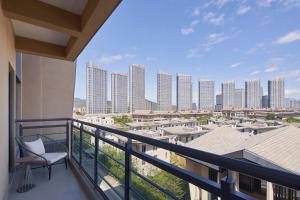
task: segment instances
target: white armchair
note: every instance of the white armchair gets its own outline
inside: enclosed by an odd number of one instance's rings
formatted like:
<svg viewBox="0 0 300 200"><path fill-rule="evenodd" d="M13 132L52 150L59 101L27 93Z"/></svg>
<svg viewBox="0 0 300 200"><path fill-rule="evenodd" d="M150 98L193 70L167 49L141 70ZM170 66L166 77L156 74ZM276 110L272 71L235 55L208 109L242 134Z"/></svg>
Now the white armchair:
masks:
<svg viewBox="0 0 300 200"><path fill-rule="evenodd" d="M16 140L20 148L21 152L21 156L26 157L29 163L41 165L43 167L47 167L49 172L49 180L51 180L51 177L52 165L63 163L59 161L65 160L64 161L67 170L67 150L65 146L58 142L46 136L42 135L29 135L31 136L26 136L16 137Z"/></svg>

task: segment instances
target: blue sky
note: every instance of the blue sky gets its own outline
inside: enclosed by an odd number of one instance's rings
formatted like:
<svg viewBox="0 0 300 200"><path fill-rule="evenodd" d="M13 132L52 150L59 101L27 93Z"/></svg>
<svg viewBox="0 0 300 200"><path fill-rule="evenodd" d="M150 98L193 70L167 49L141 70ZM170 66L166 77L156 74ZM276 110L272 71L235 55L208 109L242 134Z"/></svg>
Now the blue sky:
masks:
<svg viewBox="0 0 300 200"><path fill-rule="evenodd" d="M128 72L129 64L144 64L146 72L146 98L156 101L156 73L161 70L173 74L173 100L175 104L175 77L177 72L193 75L193 101L197 102L197 80L202 79L210 79L215 81L216 93L220 93L220 85L223 80L236 80L236 88L244 87L244 80L260 78L265 95L267 91L266 85L268 79L278 77L285 77L286 83L286 96L300 98L300 0L221 0L201 1L183 0L164 0L160 1L142 0L124 0L95 36L77 59L77 70L75 92L75 97L85 98L85 70L86 62L90 60L108 71L109 75L108 94L110 100L110 72Z"/></svg>

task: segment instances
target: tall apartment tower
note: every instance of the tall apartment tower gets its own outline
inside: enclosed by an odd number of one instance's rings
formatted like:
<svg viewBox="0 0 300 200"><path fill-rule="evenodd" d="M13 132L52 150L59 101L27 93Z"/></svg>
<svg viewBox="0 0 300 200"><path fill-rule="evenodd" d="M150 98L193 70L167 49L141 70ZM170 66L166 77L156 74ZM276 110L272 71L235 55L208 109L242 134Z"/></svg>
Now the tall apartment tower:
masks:
<svg viewBox="0 0 300 200"><path fill-rule="evenodd" d="M143 65L138 64L134 64L129 66L129 103L130 111L131 113L137 110L145 110L145 70Z"/></svg>
<svg viewBox="0 0 300 200"><path fill-rule="evenodd" d="M223 104L222 102L223 108L223 109L228 110L234 108L234 102L235 86L235 82L233 81L227 81L222 83L222 98Z"/></svg>
<svg viewBox="0 0 300 200"><path fill-rule="evenodd" d="M159 72L157 75L157 97L158 109L161 111L171 111L172 109L172 75L167 73Z"/></svg>
<svg viewBox="0 0 300 200"><path fill-rule="evenodd" d="M200 80L198 83L198 109L202 111L213 111L215 103L214 102L214 95L215 97L214 90L214 81L208 80Z"/></svg>
<svg viewBox="0 0 300 200"><path fill-rule="evenodd" d="M112 109L112 113L127 113L128 111L128 75L125 73L112 73L111 76L111 97Z"/></svg>
<svg viewBox="0 0 300 200"><path fill-rule="evenodd" d="M87 114L97 114L106 113L107 111L107 71L98 67L98 66L92 64L92 62L88 62L86 65L86 106Z"/></svg>
<svg viewBox="0 0 300 200"><path fill-rule="evenodd" d="M177 100L177 110L179 111L183 111L192 110L192 76L188 75L181 74L177 74L176 80Z"/></svg>
<svg viewBox="0 0 300 200"><path fill-rule="evenodd" d="M223 101L222 94L218 94L217 96L216 94L216 102L215 111L218 112L222 111L223 107Z"/></svg>
<svg viewBox="0 0 300 200"><path fill-rule="evenodd" d="M246 108L255 109L261 108L262 98L261 100L262 96L261 91L262 93L262 91L260 83L260 80L249 80L245 82L245 97L246 103L245 101Z"/></svg>
<svg viewBox="0 0 300 200"><path fill-rule="evenodd" d="M269 80L268 83L268 95L269 107L272 109L283 109L285 104L285 82L283 78L275 78L277 79Z"/></svg>
<svg viewBox="0 0 300 200"><path fill-rule="evenodd" d="M245 93L244 89L240 88L241 89L235 89L234 102L234 107L240 109L244 108L245 106Z"/></svg>

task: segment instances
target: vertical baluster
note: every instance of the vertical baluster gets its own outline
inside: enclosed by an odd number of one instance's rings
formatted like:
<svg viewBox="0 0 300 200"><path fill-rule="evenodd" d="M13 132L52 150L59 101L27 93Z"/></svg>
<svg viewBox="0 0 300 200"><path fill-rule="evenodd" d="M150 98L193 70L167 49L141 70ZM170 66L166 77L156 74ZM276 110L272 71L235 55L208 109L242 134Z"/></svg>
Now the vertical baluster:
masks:
<svg viewBox="0 0 300 200"><path fill-rule="evenodd" d="M131 173L130 168L131 170L131 153L130 153L132 146L132 141L129 137L128 140L125 145L126 148L125 153L125 195L125 200L129 200L130 199L130 195Z"/></svg>
<svg viewBox="0 0 300 200"><path fill-rule="evenodd" d="M94 175L95 187L99 186L98 185L98 158L99 142L99 128L97 128L95 132L95 146L94 161Z"/></svg>
<svg viewBox="0 0 300 200"><path fill-rule="evenodd" d="M82 164L82 144L83 140L82 142L83 138L82 136L83 132L83 124L81 124L80 129L79 145L79 164L81 168Z"/></svg>
<svg viewBox="0 0 300 200"><path fill-rule="evenodd" d="M69 121L67 121L66 126L66 146L69 151Z"/></svg>
<svg viewBox="0 0 300 200"><path fill-rule="evenodd" d="M230 199L230 195L232 192L233 194L235 190L236 176L236 172L234 172L230 170L228 170L227 175L227 177L224 177L221 181L221 187L222 195L221 199L226 199L224 200Z"/></svg>

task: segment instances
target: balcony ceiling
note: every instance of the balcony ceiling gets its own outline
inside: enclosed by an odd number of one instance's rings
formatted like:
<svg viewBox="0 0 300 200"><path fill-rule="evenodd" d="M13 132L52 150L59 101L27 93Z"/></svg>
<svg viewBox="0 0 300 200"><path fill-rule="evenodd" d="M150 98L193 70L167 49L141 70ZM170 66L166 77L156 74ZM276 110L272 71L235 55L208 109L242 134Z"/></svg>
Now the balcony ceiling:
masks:
<svg viewBox="0 0 300 200"><path fill-rule="evenodd" d="M101 27L119 4L122 0L25 0L2 0L2 7L4 15L11 19L13 28L15 35L15 46L17 51L27 53L66 60L74 61L93 36Z"/></svg>

